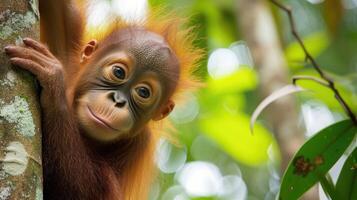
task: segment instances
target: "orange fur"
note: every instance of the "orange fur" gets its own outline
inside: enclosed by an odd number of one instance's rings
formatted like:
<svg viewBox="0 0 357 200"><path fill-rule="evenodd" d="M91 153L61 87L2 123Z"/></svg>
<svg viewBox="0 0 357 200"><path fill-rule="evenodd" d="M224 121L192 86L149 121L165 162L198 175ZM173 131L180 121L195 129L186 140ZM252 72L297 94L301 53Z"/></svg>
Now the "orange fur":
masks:
<svg viewBox="0 0 357 200"><path fill-rule="evenodd" d="M44 199L84 199L127 200L142 200L146 199L154 172L154 154L158 140L169 127L166 122L151 122L144 127L140 127L140 134L131 138L121 139L103 147L96 142L83 137L86 131L79 126L75 108L76 98L75 94L79 94L81 90L87 90L79 82L89 83L91 78L84 73L90 65L80 62L82 52L89 40L96 39L99 43L115 31L130 27L138 27L162 35L178 59L180 67L178 84L174 91L168 91L166 98L173 92L172 100L176 103L185 99L183 93L195 88L200 82L191 74L196 70L197 62L203 52L193 46L194 37L192 28L184 29L183 21L172 14L162 14L166 12L159 9L151 11L147 19L139 22L126 22L115 16L98 27L86 27L85 12L88 0L62 0L58 1L40 0L41 24L42 41L47 44L57 58L61 61L64 72L56 77L56 81L50 81L51 85L41 85L46 87L50 94L41 93L45 98L43 104L43 139Z"/></svg>
<svg viewBox="0 0 357 200"><path fill-rule="evenodd" d="M199 60L202 56L202 51L194 46L192 42L195 37L192 28L183 30L184 24L183 20L176 17L172 14L168 15L163 15L163 11L158 10L151 11L146 20L138 22L127 22L122 20L118 17L114 17L105 24L94 27L87 26L82 41L82 46L87 42L95 38L99 43L112 33L118 30L129 27L140 27L163 36L177 57L180 63L180 74L178 84L172 98L176 103L184 100L182 93L187 92L194 89L201 84L192 74L196 69ZM149 191L149 186L152 180L153 175L155 171L154 162L154 154L158 140L165 132L168 129L173 129L169 121L165 120L164 122L152 122L147 126L153 131L144 133L149 134L144 141L139 142L140 146L130 151L134 157L130 159L129 163L124 170L123 176L119 180L121 195L124 200L137 200L146 199ZM166 135L167 138L173 138L167 135ZM82 2L81 6L85 5Z"/></svg>
<svg viewBox="0 0 357 200"><path fill-rule="evenodd" d="M128 171L126 171L124 177L121 177L120 183L122 190L123 200L132 200L147 199L151 183L154 176L155 169L154 168L154 154L157 142L160 135L150 132L144 134L150 134L148 138L148 142L146 144L145 142L139 143L136 156L128 167Z"/></svg>

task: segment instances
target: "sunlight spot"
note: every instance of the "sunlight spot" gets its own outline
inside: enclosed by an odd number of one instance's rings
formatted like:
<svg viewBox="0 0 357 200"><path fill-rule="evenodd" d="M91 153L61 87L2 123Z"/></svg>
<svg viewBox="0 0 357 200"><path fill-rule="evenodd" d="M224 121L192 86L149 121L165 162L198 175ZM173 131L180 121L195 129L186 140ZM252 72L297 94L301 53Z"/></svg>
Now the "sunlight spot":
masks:
<svg viewBox="0 0 357 200"><path fill-rule="evenodd" d="M164 200L188 200L190 199L185 192L184 188L182 186L176 185L171 187L163 194L161 199Z"/></svg>
<svg viewBox="0 0 357 200"><path fill-rule="evenodd" d="M112 3L112 7L113 11L124 19L131 22L132 21L140 21L145 19L147 15L148 8L148 4L147 0L129 0L131 1L125 0L113 0Z"/></svg>
<svg viewBox="0 0 357 200"><path fill-rule="evenodd" d="M247 187L243 179L239 176L227 176L223 177L219 192L219 197L229 200L243 200L247 199L247 196L248 192Z"/></svg>
<svg viewBox="0 0 357 200"><path fill-rule="evenodd" d="M175 172L181 168L185 164L187 156L187 152L186 148L180 148L175 146L167 141L162 139L159 143L156 156L156 161L159 168L162 172L167 173L171 173Z"/></svg>
<svg viewBox="0 0 357 200"><path fill-rule="evenodd" d="M111 16L120 16L124 20L130 22L138 22L143 20L146 18L148 10L148 4L147 0L133 0L129 1L123 0L110 0L112 1L104 0L89 0L87 22L89 26L98 26L106 22L112 18Z"/></svg>
<svg viewBox="0 0 357 200"><path fill-rule="evenodd" d="M199 161L195 161L185 164L181 171L178 172L176 178L181 185L182 185L189 196L196 197L205 197L217 195L221 186L222 176L217 166L211 163Z"/></svg>
<svg viewBox="0 0 357 200"><path fill-rule="evenodd" d="M111 10L110 3L107 1L94 1L92 0L88 5L88 11L87 22L89 26L97 26L105 22L108 18L111 12Z"/></svg>
<svg viewBox="0 0 357 200"><path fill-rule="evenodd" d="M180 105L176 106L172 113L171 112L170 117L173 121L174 122L178 124L182 124L187 123L192 121L196 118L199 113L199 105L197 99L194 95L190 93L186 93L185 96L185 101L184 105Z"/></svg>
<svg viewBox="0 0 357 200"><path fill-rule="evenodd" d="M308 2L314 4L318 4L323 2L326 0L307 0Z"/></svg>
<svg viewBox="0 0 357 200"><path fill-rule="evenodd" d="M208 60L208 71L209 75L213 78L218 78L229 75L235 72L239 67L239 62L237 57L233 51L229 49L223 48L219 48L212 52Z"/></svg>
<svg viewBox="0 0 357 200"><path fill-rule="evenodd" d="M239 61L239 65L243 65L251 67L254 67L254 64L252 56L248 46L247 46L246 42L242 41L237 41L239 42L232 43L230 47L228 48L230 49L234 52L237 57Z"/></svg>
<svg viewBox="0 0 357 200"><path fill-rule="evenodd" d="M303 120L305 124L306 129L306 133L305 133L307 137L311 137L319 131L331 124L335 122L333 115L329 109L324 105L321 103L314 101L308 101L302 105L302 114Z"/></svg>

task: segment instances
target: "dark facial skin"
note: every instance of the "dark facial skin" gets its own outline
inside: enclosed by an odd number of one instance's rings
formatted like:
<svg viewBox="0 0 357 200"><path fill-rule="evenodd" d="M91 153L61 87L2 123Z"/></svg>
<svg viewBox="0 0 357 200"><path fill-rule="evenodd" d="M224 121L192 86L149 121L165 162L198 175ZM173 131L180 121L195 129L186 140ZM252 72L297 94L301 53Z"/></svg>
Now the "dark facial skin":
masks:
<svg viewBox="0 0 357 200"><path fill-rule="evenodd" d="M79 88L85 88L74 95L76 99L75 104L78 119L81 126L89 137L104 142L114 141L121 138L130 137L137 135L147 122L153 119L160 119L166 116L172 110L174 103L169 99L174 89L178 79L179 69L177 59L162 37L158 35L142 29L129 28L115 32L104 41L98 45L99 47L90 55L86 54L87 58L84 62L88 70L86 74L81 75L87 79L80 80Z"/></svg>

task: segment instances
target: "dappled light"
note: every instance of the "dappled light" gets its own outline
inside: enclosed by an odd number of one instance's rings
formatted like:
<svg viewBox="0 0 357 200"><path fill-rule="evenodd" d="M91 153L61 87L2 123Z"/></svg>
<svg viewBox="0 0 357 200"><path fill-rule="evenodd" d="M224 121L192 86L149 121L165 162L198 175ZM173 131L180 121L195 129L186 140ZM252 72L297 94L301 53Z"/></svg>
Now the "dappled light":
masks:
<svg viewBox="0 0 357 200"><path fill-rule="evenodd" d="M335 120L333 114L326 106L318 102L310 101L308 101L302 105L302 117L304 121L304 124L306 128L306 133L305 133L307 137L310 137L317 132L339 120Z"/></svg>
<svg viewBox="0 0 357 200"><path fill-rule="evenodd" d="M233 51L229 49L219 48L221 49L214 50L209 57L208 62L208 72L212 78L217 78L229 75L238 70L239 66L239 61L237 57Z"/></svg>
<svg viewBox="0 0 357 200"><path fill-rule="evenodd" d="M148 4L147 0L132 0L128 1L124 0L102 0L98 1L94 0L89 0L88 15L88 27L94 26L92 27L97 26L102 24L106 21L112 19L112 16L120 16L127 21L131 21L136 22L144 20L147 16L148 8Z"/></svg>
<svg viewBox="0 0 357 200"><path fill-rule="evenodd" d="M323 2L326 0L306 0L309 2L313 4L318 4Z"/></svg>
<svg viewBox="0 0 357 200"><path fill-rule="evenodd" d="M196 118L199 113L199 104L197 100L197 97L193 94L187 93L183 96L185 96L186 102L182 105L178 105L178 106L170 115L170 117L175 123L180 124L187 123L192 121Z"/></svg>
<svg viewBox="0 0 357 200"><path fill-rule="evenodd" d="M158 147L156 156L156 160L158 168L164 173L172 173L176 172L181 168L183 167L186 161L187 157L187 151L185 147L178 147L171 144L167 141L162 139L159 144Z"/></svg>
<svg viewBox="0 0 357 200"><path fill-rule="evenodd" d="M209 196L213 196L218 194L219 188L222 180L222 176L220 172L218 167L211 163L199 161L190 162L185 165L176 176L176 178L180 184L184 187L185 191L192 197L203 196L201 197Z"/></svg>
<svg viewBox="0 0 357 200"><path fill-rule="evenodd" d="M241 66L255 67L254 66L254 62L250 51L248 45L247 47L247 43L243 41L239 41L232 43L229 48L229 49L233 51L238 59L240 67ZM220 66L223 66L222 62L221 64L220 62Z"/></svg>

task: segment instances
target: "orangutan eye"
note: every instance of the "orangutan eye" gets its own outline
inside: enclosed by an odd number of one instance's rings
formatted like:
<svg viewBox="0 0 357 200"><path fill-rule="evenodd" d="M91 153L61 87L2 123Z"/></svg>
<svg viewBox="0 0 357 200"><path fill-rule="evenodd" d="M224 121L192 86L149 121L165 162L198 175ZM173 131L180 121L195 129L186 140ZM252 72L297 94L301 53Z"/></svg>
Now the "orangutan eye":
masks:
<svg viewBox="0 0 357 200"><path fill-rule="evenodd" d="M125 71L122 67L115 65L113 67L113 73L115 77L121 80L124 80L126 77L126 73Z"/></svg>
<svg viewBox="0 0 357 200"><path fill-rule="evenodd" d="M136 91L139 96L145 99L149 98L151 95L150 89L149 89L146 87L141 86L141 87L136 88Z"/></svg>

